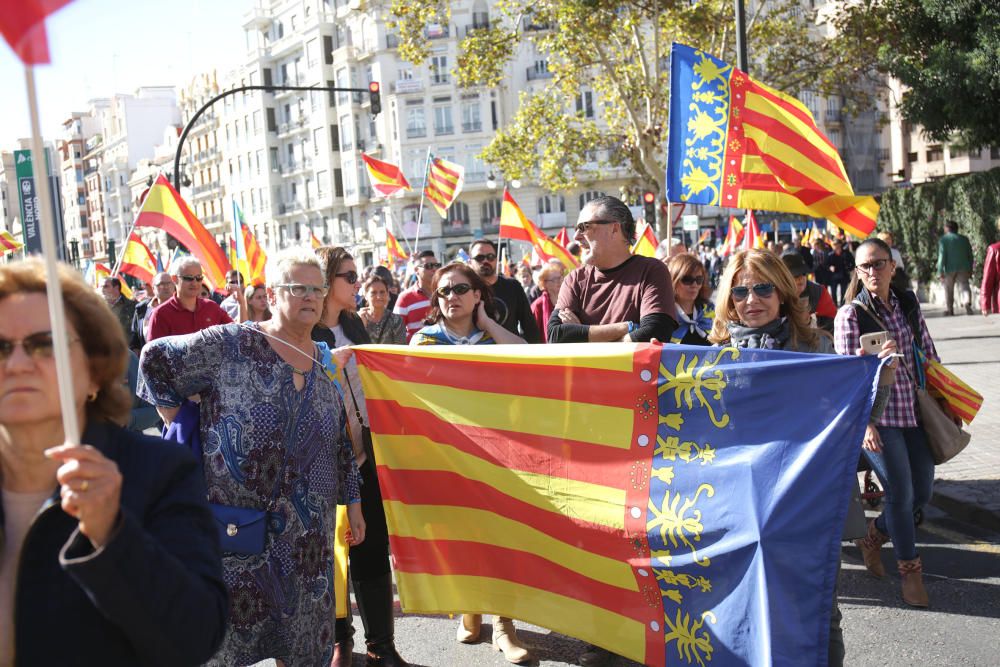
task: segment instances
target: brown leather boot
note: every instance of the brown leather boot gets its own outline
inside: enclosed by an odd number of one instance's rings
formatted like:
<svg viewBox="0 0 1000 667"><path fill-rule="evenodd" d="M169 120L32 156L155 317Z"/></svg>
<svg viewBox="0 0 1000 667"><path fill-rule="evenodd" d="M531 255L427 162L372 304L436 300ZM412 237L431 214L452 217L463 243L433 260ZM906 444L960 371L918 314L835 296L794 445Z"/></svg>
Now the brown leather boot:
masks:
<svg viewBox="0 0 1000 667"><path fill-rule="evenodd" d="M865 566L870 574L875 577L880 579L885 577L886 573L880 555L881 547L890 540L889 536L878 530L873 519L868 522L868 529L865 537L854 542L861 552Z"/></svg>
<svg viewBox="0 0 1000 667"><path fill-rule="evenodd" d="M925 608L929 606L929 598L922 579L922 560L918 557L912 560L898 560L898 567L901 578L901 584L903 601L910 606Z"/></svg>
<svg viewBox="0 0 1000 667"><path fill-rule="evenodd" d="M465 643L475 643L479 641L482 617L480 614L463 614L460 619L456 638L458 642Z"/></svg>
<svg viewBox="0 0 1000 667"><path fill-rule="evenodd" d="M528 649L520 642L511 619L498 616L494 616L493 623L492 643L495 650L503 652L505 658L508 662L519 664L532 660L532 656Z"/></svg>
<svg viewBox="0 0 1000 667"><path fill-rule="evenodd" d="M350 667L353 663L353 650L354 644L353 639L349 638L335 643L333 657L331 663L331 667Z"/></svg>

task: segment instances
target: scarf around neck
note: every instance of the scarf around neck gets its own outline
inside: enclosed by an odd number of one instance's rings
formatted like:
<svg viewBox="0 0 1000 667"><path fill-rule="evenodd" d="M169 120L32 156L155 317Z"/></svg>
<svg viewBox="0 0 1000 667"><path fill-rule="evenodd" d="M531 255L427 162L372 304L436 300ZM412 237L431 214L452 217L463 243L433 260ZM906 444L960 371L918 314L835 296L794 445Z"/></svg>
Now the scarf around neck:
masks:
<svg viewBox="0 0 1000 667"><path fill-rule="evenodd" d="M748 327L733 323L728 323L728 330L730 334L731 345L739 348L758 349L775 349L780 350L784 348L790 338L791 328L787 318L782 317L762 327Z"/></svg>

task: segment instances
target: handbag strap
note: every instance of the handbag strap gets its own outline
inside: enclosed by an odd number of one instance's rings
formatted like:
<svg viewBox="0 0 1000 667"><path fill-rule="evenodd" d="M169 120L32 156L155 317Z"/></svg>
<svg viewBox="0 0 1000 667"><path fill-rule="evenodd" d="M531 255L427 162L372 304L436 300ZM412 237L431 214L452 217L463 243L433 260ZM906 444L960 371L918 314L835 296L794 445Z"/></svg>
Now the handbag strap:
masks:
<svg viewBox="0 0 1000 667"><path fill-rule="evenodd" d="M914 362L918 377L914 378L905 364L901 364L904 370L915 385L922 389L926 389L926 377L924 371L924 365L926 362L926 357L918 342L918 333L911 331L912 337L912 346L911 353L913 354ZM851 303L856 307L861 309L879 325L884 331L889 332L889 328L873 309L859 299L855 298Z"/></svg>
<svg viewBox="0 0 1000 667"><path fill-rule="evenodd" d="M356 396L355 397L349 375L349 372L345 364L343 371L343 374L353 401L355 413L360 425L364 428L368 426L365 422L362 416Z"/></svg>

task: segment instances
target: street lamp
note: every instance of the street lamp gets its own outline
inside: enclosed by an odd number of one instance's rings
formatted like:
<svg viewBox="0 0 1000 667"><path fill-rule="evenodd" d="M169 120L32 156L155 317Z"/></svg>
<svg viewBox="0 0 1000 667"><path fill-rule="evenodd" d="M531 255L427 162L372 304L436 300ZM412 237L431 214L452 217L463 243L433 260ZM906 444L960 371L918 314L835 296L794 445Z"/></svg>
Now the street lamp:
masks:
<svg viewBox="0 0 1000 667"><path fill-rule="evenodd" d="M492 171L488 173L486 184L489 189L497 189L498 185L498 181ZM509 181L504 177L504 184L509 186L514 189L521 188L521 181L518 179L512 179Z"/></svg>

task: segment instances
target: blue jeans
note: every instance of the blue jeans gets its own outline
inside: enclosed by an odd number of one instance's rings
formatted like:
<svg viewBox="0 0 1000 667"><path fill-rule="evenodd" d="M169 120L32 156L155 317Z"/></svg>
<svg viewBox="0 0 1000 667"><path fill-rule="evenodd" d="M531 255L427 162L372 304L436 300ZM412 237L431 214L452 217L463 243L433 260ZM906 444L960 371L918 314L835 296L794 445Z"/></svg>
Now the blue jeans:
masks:
<svg viewBox="0 0 1000 667"><path fill-rule="evenodd" d="M865 456L882 484L884 491L884 511L876 520L876 527L891 537L894 550L897 560L911 560L917 557L914 513L928 503L931 497L934 477L934 462L926 441L926 435L921 427L898 428L894 427L877 427L882 441L882 450L879 454L863 450Z"/></svg>

